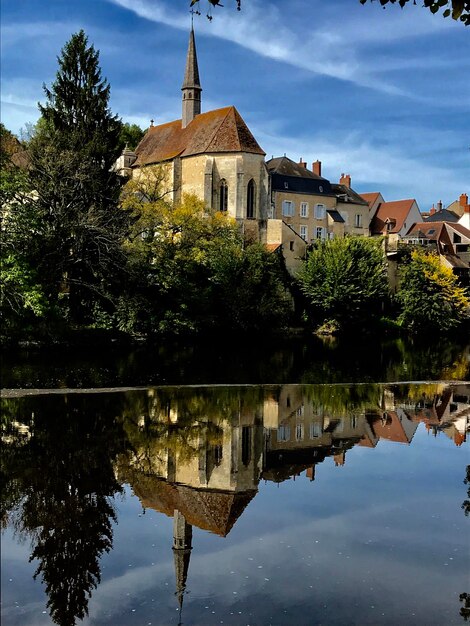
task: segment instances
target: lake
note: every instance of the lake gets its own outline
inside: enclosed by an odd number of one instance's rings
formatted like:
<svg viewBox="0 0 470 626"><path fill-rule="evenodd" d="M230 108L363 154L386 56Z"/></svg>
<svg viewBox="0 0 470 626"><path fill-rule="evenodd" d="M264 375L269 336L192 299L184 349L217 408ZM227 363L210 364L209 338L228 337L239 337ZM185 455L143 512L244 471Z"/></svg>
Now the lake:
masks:
<svg viewBox="0 0 470 626"><path fill-rule="evenodd" d="M71 356L64 349L6 354L2 367L2 625L7 626L75 625L272 625L389 624L462 625L470 609L462 594L470 592L469 497L468 488L470 397L468 345L438 345L373 344L364 339L348 345L312 339L312 344L294 340L291 346L231 346L230 358L221 345L123 350L117 347L91 355L86 349Z"/></svg>

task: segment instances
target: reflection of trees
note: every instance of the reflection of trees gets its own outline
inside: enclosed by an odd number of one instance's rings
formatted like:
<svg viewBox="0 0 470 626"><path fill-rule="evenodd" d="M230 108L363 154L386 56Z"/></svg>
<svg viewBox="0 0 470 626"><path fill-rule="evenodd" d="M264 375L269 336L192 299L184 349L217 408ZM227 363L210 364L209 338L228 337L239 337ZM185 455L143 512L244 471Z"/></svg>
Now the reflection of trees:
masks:
<svg viewBox="0 0 470 626"><path fill-rule="evenodd" d="M115 479L112 463L117 454L124 449L123 432L113 417L116 412L116 397L78 395L54 396L3 401L10 416L4 425L4 442L1 467L5 486L3 492L7 497L2 503L2 516L5 523L9 519L20 536L30 536L32 543L31 560L37 559L39 563L35 573L45 583L51 619L62 626L70 626L87 614L89 597L100 581L99 557L112 548L112 524L116 519L111 498L122 489ZM26 435L22 436L11 419L12 413Z"/></svg>
<svg viewBox="0 0 470 626"><path fill-rule="evenodd" d="M374 384L367 384L363 385L326 385L304 386L303 391L304 398L309 401L317 412L326 411L334 416L340 417L351 413L358 412L368 409L375 409L379 408L381 401L381 387Z"/></svg>
<svg viewBox="0 0 470 626"><path fill-rule="evenodd" d="M466 472L466 476L464 480L464 484L468 486L467 489L467 498L462 504L462 509L463 509L466 516L470 515L470 465L467 465Z"/></svg>

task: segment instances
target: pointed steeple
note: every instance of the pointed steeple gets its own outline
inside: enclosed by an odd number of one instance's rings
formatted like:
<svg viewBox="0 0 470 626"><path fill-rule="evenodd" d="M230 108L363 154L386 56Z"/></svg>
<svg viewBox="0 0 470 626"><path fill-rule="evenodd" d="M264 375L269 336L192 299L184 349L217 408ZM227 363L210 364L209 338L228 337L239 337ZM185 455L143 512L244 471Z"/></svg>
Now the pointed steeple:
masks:
<svg viewBox="0 0 470 626"><path fill-rule="evenodd" d="M176 584L176 591L175 595L177 596L180 610L180 621L183 605L183 600L186 588L186 583L192 547L192 526L186 522L186 519L180 511L176 510L174 512L173 541L173 548Z"/></svg>
<svg viewBox="0 0 470 626"><path fill-rule="evenodd" d="M194 33L193 27L191 27L186 61L186 65L184 79L182 87L182 127L185 128L201 111L201 93L202 89L200 83L198 66Z"/></svg>

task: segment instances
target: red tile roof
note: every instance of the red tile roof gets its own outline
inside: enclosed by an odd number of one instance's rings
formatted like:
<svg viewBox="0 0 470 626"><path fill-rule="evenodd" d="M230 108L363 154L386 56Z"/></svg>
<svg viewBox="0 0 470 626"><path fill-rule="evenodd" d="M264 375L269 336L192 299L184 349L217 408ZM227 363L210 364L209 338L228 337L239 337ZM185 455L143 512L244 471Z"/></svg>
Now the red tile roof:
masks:
<svg viewBox="0 0 470 626"><path fill-rule="evenodd" d="M373 204L374 204L380 195L381 195L380 192L372 192L370 193L361 193L360 196L368 203L370 208Z"/></svg>
<svg viewBox="0 0 470 626"><path fill-rule="evenodd" d="M181 120L177 120L157 126L151 126L136 149L137 158L134 167L171 160L177 156L185 157L199 154L233 152L244 152L265 155L235 107L231 106L197 115L186 127L182 129Z"/></svg>
<svg viewBox="0 0 470 626"><path fill-rule="evenodd" d="M392 222L393 226L388 232L392 233L396 233L400 231L415 201L414 199L403 200L388 202L384 202L380 204L374 217L371 223L371 232L374 234L379 234L383 232L387 221Z"/></svg>

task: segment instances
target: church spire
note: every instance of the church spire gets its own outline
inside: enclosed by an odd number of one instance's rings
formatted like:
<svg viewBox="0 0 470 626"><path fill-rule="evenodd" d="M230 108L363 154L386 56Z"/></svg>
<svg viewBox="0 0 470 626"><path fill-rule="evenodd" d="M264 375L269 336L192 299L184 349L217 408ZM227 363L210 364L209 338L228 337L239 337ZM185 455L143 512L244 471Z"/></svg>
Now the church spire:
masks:
<svg viewBox="0 0 470 626"><path fill-rule="evenodd" d="M200 83L198 66L194 33L193 27L191 27L186 61L186 65L184 79L182 87L182 127L185 128L201 111L201 93L202 89Z"/></svg>
<svg viewBox="0 0 470 626"><path fill-rule="evenodd" d="M173 540L173 548L176 584L176 591L175 595L177 596L180 610L180 623L183 605L183 600L186 588L186 583L192 547L192 526L186 522L186 519L180 511L174 510Z"/></svg>

